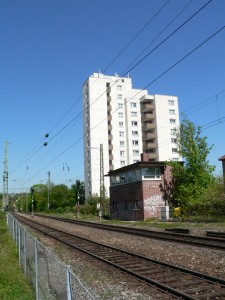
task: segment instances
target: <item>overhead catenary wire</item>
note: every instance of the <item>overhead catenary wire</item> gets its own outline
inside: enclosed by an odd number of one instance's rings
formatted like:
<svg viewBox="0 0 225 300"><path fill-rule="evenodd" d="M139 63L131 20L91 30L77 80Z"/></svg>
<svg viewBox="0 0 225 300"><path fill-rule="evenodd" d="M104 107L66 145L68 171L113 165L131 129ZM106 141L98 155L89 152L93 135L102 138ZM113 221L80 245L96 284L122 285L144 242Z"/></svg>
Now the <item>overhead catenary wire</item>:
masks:
<svg viewBox="0 0 225 300"><path fill-rule="evenodd" d="M118 81L122 78L124 77L131 71L135 68L142 62L151 54L156 50L184 26L205 8L214 0L210 0L206 3L191 16L184 22L178 27L161 42L156 46L141 59L133 66L121 76L118 77ZM59 131L54 135L55 138L58 134L75 120L79 117L82 116L85 111L85 108L79 113L69 122ZM90 105L93 105L96 101L100 99L100 97L104 95L107 91L106 89L102 94L95 99ZM114 85L118 82L116 81L113 85ZM52 141L52 138L51 139Z"/></svg>
<svg viewBox="0 0 225 300"><path fill-rule="evenodd" d="M62 130L64 129L72 123L72 121L71 121L63 127L64 128L59 131L59 133L63 131ZM75 119L74 117L73 120L77 119L80 115L81 117L81 115L84 111L80 113L76 116L75 115ZM62 153L66 152L69 148L72 148L70 147L66 149L67 150ZM207 3L208 3L212 1L208 1ZM159 78L161 77L157 78L157 81ZM162 76L165 74L160 75ZM165 71L168 72L168 71L169 70ZM97 101L97 100L98 99L94 100ZM172 68L175 66L171 67ZM152 81L151 84L153 83ZM148 87L150 84L147 86ZM57 134L54 136L55 137ZM59 156L61 156L60 154ZM73 144L74 146L74 143Z"/></svg>
<svg viewBox="0 0 225 300"><path fill-rule="evenodd" d="M158 33L152 40L136 57L123 72L123 73L127 73L130 72L130 69L135 62L140 58L153 43L162 35L176 19L182 14L185 10L193 1L194 0L190 0L185 6L184 8L180 10L176 16Z"/></svg>
<svg viewBox="0 0 225 300"><path fill-rule="evenodd" d="M117 55L113 59L107 66L103 71L104 72L106 72L113 63L124 53L127 49L137 38L146 28L147 26L151 24L151 23L167 5L170 1L171 0L169 0L165 2L159 9L144 25L134 36Z"/></svg>
<svg viewBox="0 0 225 300"><path fill-rule="evenodd" d="M119 53L115 56L104 70L104 72L114 63L137 38L151 23L162 11L167 5L170 1L171 0L167 0L157 11L154 15L150 17L150 18L141 28L131 39ZM18 163L18 166L10 173L13 173L30 159L37 153L42 149L42 147L38 148L38 150L33 153L34 150L42 143L43 143L43 139L29 152L29 156L27 159L27 156ZM73 103L60 119L56 122L54 126L48 131L49 133L48 135L54 131L54 130L75 106L82 99L82 95L75 101L77 102ZM83 114L81 112L77 115L71 120L61 129L53 136L50 138L48 142L52 140L61 132Z"/></svg>
<svg viewBox="0 0 225 300"><path fill-rule="evenodd" d="M159 75L153 80L146 85L143 89L135 94L131 99L127 100L127 102L131 100L137 96L141 91L146 89L148 87L154 83L183 61L189 57L192 54L218 34L223 30L225 29L225 25L224 25L198 45L194 48L188 53L171 66L164 71L164 72ZM82 140L83 140L83 136L80 137L80 138L75 141L61 153L58 155L53 159L45 166L35 174L32 178L38 175L38 174L61 156L75 145ZM92 131L105 121L108 118L105 118L95 126L92 130ZM118 110L116 109L112 114L116 112Z"/></svg>

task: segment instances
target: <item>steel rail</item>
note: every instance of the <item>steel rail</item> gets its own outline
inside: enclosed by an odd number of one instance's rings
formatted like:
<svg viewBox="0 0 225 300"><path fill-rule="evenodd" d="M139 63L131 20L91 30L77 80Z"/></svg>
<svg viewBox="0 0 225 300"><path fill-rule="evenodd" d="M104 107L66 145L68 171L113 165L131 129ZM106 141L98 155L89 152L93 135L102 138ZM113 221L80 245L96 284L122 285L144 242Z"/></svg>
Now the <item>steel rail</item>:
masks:
<svg viewBox="0 0 225 300"><path fill-rule="evenodd" d="M225 299L225 280L207 275L188 269L166 263L133 253L99 243L59 230L55 229L52 227L44 225L36 221L28 219L19 215L13 214L16 219L23 223L28 225L33 228L70 246L110 265L126 273L135 277L140 280L145 282L171 294L179 298L186 299L208 299L218 297L224 297L221 299ZM207 290L207 294L203 293Z"/></svg>
<svg viewBox="0 0 225 300"><path fill-rule="evenodd" d="M206 237L191 235L184 234L180 233L155 231L144 229L140 229L122 226L103 224L98 223L94 222L81 221L64 218L52 216L48 216L40 214L35 214L39 217L47 218L52 219L58 220L64 222L71 223L83 226L95 227L104 230L109 230L129 234L140 236L147 238L161 239L165 241L166 240L172 242L183 243L196 246L212 248L216 249L225 250L225 238L210 237Z"/></svg>

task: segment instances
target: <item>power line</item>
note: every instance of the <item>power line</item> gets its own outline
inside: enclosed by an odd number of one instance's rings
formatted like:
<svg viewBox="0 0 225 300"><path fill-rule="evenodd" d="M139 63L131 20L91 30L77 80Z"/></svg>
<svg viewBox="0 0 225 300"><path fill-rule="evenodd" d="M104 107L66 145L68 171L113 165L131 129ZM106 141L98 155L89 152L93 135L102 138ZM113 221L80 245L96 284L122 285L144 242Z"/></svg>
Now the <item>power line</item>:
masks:
<svg viewBox="0 0 225 300"><path fill-rule="evenodd" d="M115 57L108 65L103 71L104 72L106 72L111 65L122 55L125 51L137 38L146 28L159 14L166 6L170 1L171 0L169 0L156 12L157 13L150 18L147 22L135 35L126 45Z"/></svg>
<svg viewBox="0 0 225 300"><path fill-rule="evenodd" d="M127 73L131 70L128 69L131 68L132 64L136 62L138 58L140 58L143 53L159 38L162 33L166 31L169 27L183 12L193 1L194 0L190 0L188 4L180 11L179 12L158 34L156 36L139 54L129 65L124 71L123 73Z"/></svg>
<svg viewBox="0 0 225 300"><path fill-rule="evenodd" d="M134 36L127 44L116 56L108 65L104 70L104 72L119 58L122 54L137 38L147 27L159 14L166 6L170 1L171 0L167 0L151 18L144 25ZM49 131L50 134L58 125L68 114L82 98L82 94L72 105L65 113L56 123ZM28 156L31 152L32 154L27 158L26 157L19 162L18 165L12 172L16 171L17 169L25 163L37 153L41 150L41 146L36 152L32 153L37 147L43 141L41 141L29 152ZM68 123L53 136L49 141L49 142L53 139L61 132L78 118L81 116L83 112L81 112L77 115Z"/></svg>
<svg viewBox="0 0 225 300"><path fill-rule="evenodd" d="M156 50L162 45L171 37L185 25L199 13L214 0L210 0L198 10L190 17L177 28L170 34L161 42L156 46L141 59L124 74L124 76L129 73L135 68L151 54Z"/></svg>
<svg viewBox="0 0 225 300"><path fill-rule="evenodd" d="M190 17L177 28L170 34L161 42L148 53L132 67L122 76L117 80L119 80L136 67L151 54L163 44L172 36L185 25L208 5L214 0L210 0L199 9ZM188 54L179 61L164 72L158 77L147 85L143 90L145 89L156 81L163 76L169 71L172 69L183 60L195 51L210 39L215 35L218 33L216 31L216 33L206 40L204 42L194 49ZM50 141L54 138L67 127L75 120L77 119L84 113L85 109L84 109L77 115L61 129L48 141ZM104 91L100 96L93 101L90 105L93 105L100 97L106 93L106 91ZM40 149L37 150L32 156L28 158L25 162L27 161L37 153ZM113 83L116 84L117 82ZM220 29L221 30L224 28ZM99 125L101 124L100 122Z"/></svg>
<svg viewBox="0 0 225 300"><path fill-rule="evenodd" d="M192 54L201 47L209 41L223 30L225 29L225 25L224 25L214 33L197 46L187 54L162 73L149 83L140 91L135 94L132 98L126 101L126 103L136 97L140 92L144 90L148 87L154 83L166 74L180 63L190 56ZM83 139L83 136L74 142L66 149L52 160L44 167L35 174L32 178L39 174L39 173L47 167L56 160L63 154L73 147L76 144ZM105 118L95 126L92 130L92 131L95 129L107 119L108 118ZM118 110L116 109L112 114L116 112Z"/></svg>

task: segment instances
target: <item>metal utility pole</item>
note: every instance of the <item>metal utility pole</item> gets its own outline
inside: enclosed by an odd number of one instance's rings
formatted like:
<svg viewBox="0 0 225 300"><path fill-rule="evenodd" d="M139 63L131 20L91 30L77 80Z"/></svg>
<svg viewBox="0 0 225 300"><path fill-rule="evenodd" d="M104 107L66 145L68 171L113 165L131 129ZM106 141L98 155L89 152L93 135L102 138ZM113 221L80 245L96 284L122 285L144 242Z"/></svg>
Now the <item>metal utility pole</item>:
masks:
<svg viewBox="0 0 225 300"><path fill-rule="evenodd" d="M8 187L8 143L6 140L4 143L4 163L3 180L3 210L5 210L7 209L9 204Z"/></svg>
<svg viewBox="0 0 225 300"><path fill-rule="evenodd" d="M50 209L50 171L48 171L48 209Z"/></svg>
<svg viewBox="0 0 225 300"><path fill-rule="evenodd" d="M104 169L103 152L103 144L100 144L100 219L101 219L103 206L105 201L104 202L105 198L105 193L104 176Z"/></svg>

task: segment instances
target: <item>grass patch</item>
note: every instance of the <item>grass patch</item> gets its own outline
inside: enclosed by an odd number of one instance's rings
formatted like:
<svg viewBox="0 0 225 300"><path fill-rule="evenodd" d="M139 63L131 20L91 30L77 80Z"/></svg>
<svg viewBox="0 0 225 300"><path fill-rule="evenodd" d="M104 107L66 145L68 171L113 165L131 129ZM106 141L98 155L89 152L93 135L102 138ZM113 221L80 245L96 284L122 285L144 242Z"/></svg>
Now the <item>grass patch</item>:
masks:
<svg viewBox="0 0 225 300"><path fill-rule="evenodd" d="M21 270L19 264L18 255L15 243L13 241L8 231L7 227L4 213L0 212L0 300L30 300L35 299L35 294L28 282L28 279L24 277L24 275Z"/></svg>

